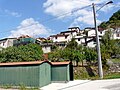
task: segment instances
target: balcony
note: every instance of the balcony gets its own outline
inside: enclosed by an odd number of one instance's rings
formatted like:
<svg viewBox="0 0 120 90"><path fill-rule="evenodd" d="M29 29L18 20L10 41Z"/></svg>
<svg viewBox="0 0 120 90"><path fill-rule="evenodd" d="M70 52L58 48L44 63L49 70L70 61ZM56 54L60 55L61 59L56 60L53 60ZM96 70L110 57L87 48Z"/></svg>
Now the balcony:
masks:
<svg viewBox="0 0 120 90"><path fill-rule="evenodd" d="M31 43L35 43L36 40L32 38L20 38L13 41L13 46L24 45Z"/></svg>

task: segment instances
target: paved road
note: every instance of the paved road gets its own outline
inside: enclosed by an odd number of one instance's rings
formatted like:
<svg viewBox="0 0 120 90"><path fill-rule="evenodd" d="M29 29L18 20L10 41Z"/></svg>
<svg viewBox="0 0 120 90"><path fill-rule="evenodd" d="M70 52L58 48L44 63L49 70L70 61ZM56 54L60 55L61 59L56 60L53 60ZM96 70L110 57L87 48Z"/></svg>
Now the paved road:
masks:
<svg viewBox="0 0 120 90"><path fill-rule="evenodd" d="M89 80L79 80L71 81L67 83L53 83L41 88L43 90L120 90L120 79L113 79L109 80L93 80L95 81L91 80L93 81Z"/></svg>

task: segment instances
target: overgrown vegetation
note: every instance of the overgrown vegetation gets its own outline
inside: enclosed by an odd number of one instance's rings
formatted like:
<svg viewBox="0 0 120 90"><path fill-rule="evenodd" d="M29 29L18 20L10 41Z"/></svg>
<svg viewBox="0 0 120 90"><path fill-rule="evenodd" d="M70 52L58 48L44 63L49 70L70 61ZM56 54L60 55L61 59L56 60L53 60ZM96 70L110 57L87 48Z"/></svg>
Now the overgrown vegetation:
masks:
<svg viewBox="0 0 120 90"><path fill-rule="evenodd" d="M11 89L26 90L40 90L40 88L36 87L27 87L23 84L21 84L18 86L14 86L7 84L8 85L4 85L0 86L0 88L7 90L8 88L8 90Z"/></svg>
<svg viewBox="0 0 120 90"><path fill-rule="evenodd" d="M49 54L49 60L54 61L62 61L69 60L73 62L76 62L76 65L75 66L81 66L81 65L79 65L79 61L80 62L82 63L82 67L79 72L75 72L77 70L74 70L74 74L74 75L76 79L83 78L81 79L88 78L98 78L98 72L96 70L98 69L97 64L98 66L97 62L97 58L96 47L95 48L91 48L80 45L78 45L76 41L74 40L76 39L72 39L67 45L64 49L60 49L56 48L57 49L50 53ZM102 37L101 42L101 52L103 67L103 68L107 73L107 71L109 68L110 67L108 63L107 65L107 61L113 59L118 58L119 60L120 56L120 40L114 40L110 37L112 37L112 32L113 28L115 30L120 27L120 10L119 10L111 16L109 20L110 21L104 22L102 22L99 26L100 28L107 29L107 30L104 36ZM93 69L93 71L94 75L92 76L89 75L91 74L87 71L86 73L87 68L86 70L83 63L84 60L85 61L87 65L88 68L89 66L89 69L87 70ZM76 68L78 67L74 67ZM112 73L111 75L113 75ZM91 68L92 67L94 68Z"/></svg>
<svg viewBox="0 0 120 90"><path fill-rule="evenodd" d="M104 29L111 28L115 28L115 29L119 27L120 27L120 10L119 10L113 14L109 19L108 21L105 21L100 24L99 27Z"/></svg>
<svg viewBox="0 0 120 90"><path fill-rule="evenodd" d="M3 63L8 62L16 62L29 61L33 61L42 60L43 56L42 57L43 53L42 49L39 45L35 44L28 44L26 45L21 45L17 47L16 46L10 47L7 48L2 50L1 52L0 50L0 62L5 62Z"/></svg>
<svg viewBox="0 0 120 90"><path fill-rule="evenodd" d="M60 49L56 46L52 46L52 50L54 50L48 54L48 59L54 62L55 61L68 61L68 60L72 62L76 62L75 66L77 66L74 72L75 79L80 79L93 78L93 79L98 77L97 74L99 72L95 71L97 70L97 58L96 47L94 48L90 48L82 45L78 45L74 38L69 42L65 48ZM112 37L111 29L112 27L115 31L119 26L120 28L120 10L119 10L111 16L109 20L110 21L103 22L98 26L101 28L109 30L107 31L106 31L105 35L102 37L101 42L101 53L103 66L106 71L108 71L105 69L109 69L109 65L107 63L107 59L115 59L113 62L115 62L115 61L117 57L118 61L120 57L119 58L120 52L120 40L114 40L110 37ZM9 47L0 51L0 62L16 62L27 61L31 61L42 60L43 58L43 54L42 49L39 45L35 44L28 44L26 45L21 45L17 47ZM78 71L77 68L79 66L82 66L79 72L76 71ZM110 74L112 75L115 77L119 77L117 73L115 76L113 75L115 74ZM45 41L45 43L49 43L52 41ZM84 61L86 62L86 66L84 66ZM79 61L82 64L80 65L79 65ZM105 77L109 77L109 74L108 76Z"/></svg>
<svg viewBox="0 0 120 90"><path fill-rule="evenodd" d="M96 70L98 69L95 67L91 69L93 70L89 73L86 68L87 67L74 67L74 79L79 79L83 80L87 79L94 80L99 79L99 77ZM120 78L120 72L116 72L112 73L113 72L105 74L104 73L104 78L102 79L113 79Z"/></svg>
<svg viewBox="0 0 120 90"><path fill-rule="evenodd" d="M78 62L82 62L83 63L84 58L87 62L91 62L96 60L96 53L95 49L90 48L80 45L78 45L76 41L73 39L68 43L69 44L65 47L67 48L61 49L57 49L52 52L48 54L49 58L49 60L54 61L68 61L66 60L75 61L76 62L76 66L78 66Z"/></svg>

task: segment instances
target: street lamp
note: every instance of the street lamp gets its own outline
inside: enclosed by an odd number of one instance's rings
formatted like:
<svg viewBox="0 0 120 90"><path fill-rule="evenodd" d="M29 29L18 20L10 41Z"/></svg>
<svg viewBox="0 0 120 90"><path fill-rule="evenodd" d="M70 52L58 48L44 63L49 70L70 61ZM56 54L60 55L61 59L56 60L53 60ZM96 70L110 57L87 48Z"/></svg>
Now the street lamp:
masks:
<svg viewBox="0 0 120 90"><path fill-rule="evenodd" d="M113 1L110 1L108 2L102 6L97 10L95 11L97 12L102 8L107 5L113 3Z"/></svg>
<svg viewBox="0 0 120 90"><path fill-rule="evenodd" d="M99 38L97 25L96 20L96 14L95 5L96 4L92 3L93 8L94 22L96 35L96 39L97 47L98 61L98 73L101 80L103 78L103 74L102 63L101 58L100 45ZM108 4L112 3L114 2L110 1L105 4L99 9L97 11L101 9L103 7Z"/></svg>

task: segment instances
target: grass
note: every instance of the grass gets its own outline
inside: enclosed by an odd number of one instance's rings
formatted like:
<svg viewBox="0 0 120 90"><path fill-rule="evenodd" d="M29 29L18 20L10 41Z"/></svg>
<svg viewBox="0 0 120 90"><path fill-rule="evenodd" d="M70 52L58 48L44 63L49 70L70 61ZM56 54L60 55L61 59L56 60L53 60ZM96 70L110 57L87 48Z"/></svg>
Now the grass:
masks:
<svg viewBox="0 0 120 90"><path fill-rule="evenodd" d="M88 72L87 72L85 67L74 67L74 79L78 79L85 80L85 79L92 80L99 80L100 79L96 71L95 70L97 69L93 68L91 69L93 69L93 73L96 74L94 76L90 76ZM108 75L108 73L105 75L104 76L103 80L104 79L113 79L120 78L120 72L116 73L109 73ZM104 70L104 72L105 72L105 71Z"/></svg>
<svg viewBox="0 0 120 90"><path fill-rule="evenodd" d="M7 84L5 85L0 86L0 88L7 89L13 88L12 87L12 85Z"/></svg>
<svg viewBox="0 0 120 90"><path fill-rule="evenodd" d="M120 59L112 59L110 60L114 63L120 63Z"/></svg>
<svg viewBox="0 0 120 90"><path fill-rule="evenodd" d="M41 90L39 88L35 87L31 88L21 88L23 89L20 88L19 90Z"/></svg>
<svg viewBox="0 0 120 90"><path fill-rule="evenodd" d="M33 87L27 88L24 84L20 84L19 89L20 90L41 90L37 87Z"/></svg>
<svg viewBox="0 0 120 90"><path fill-rule="evenodd" d="M20 84L19 86L15 88L14 86L8 84L0 86L0 88L7 89L5 90L9 89L13 89L24 90L41 90L37 87L29 87L29 88L24 85L25 84Z"/></svg>
<svg viewBox="0 0 120 90"><path fill-rule="evenodd" d="M120 78L120 73L111 73L109 74L104 76L104 79L113 79Z"/></svg>

